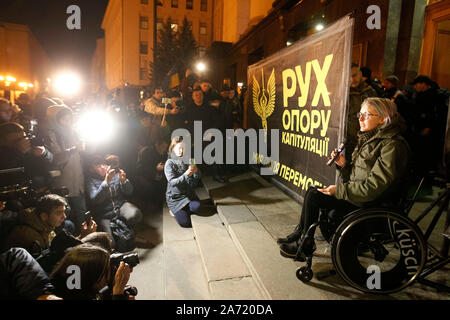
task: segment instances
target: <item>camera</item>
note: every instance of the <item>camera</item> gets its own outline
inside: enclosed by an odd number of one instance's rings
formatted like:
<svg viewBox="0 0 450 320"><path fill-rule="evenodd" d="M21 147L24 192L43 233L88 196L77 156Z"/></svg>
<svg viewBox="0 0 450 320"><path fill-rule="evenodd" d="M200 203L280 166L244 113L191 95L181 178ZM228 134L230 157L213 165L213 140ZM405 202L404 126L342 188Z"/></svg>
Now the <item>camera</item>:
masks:
<svg viewBox="0 0 450 320"><path fill-rule="evenodd" d="M114 274L117 269L122 261L126 263L132 268L133 268L140 263L140 261L137 253L130 253L126 254L122 253L115 253L110 255L110 265L112 270L114 270Z"/></svg>

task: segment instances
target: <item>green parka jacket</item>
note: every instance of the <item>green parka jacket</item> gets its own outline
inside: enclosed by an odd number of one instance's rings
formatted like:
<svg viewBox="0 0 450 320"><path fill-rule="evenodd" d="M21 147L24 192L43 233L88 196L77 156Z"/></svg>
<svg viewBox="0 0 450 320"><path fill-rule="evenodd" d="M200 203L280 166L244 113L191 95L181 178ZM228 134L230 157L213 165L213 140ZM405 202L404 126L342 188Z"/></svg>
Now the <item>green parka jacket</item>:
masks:
<svg viewBox="0 0 450 320"><path fill-rule="evenodd" d="M406 176L410 157L410 149L406 140L402 137L401 132L405 130L405 125L404 121L400 116L396 116L388 126L379 130L376 134L363 144L359 149L355 149L353 156L354 162L341 169L341 173L344 183L337 185L336 189L335 198L345 200L357 205L362 206L374 203L397 203L402 192L403 183Z"/></svg>

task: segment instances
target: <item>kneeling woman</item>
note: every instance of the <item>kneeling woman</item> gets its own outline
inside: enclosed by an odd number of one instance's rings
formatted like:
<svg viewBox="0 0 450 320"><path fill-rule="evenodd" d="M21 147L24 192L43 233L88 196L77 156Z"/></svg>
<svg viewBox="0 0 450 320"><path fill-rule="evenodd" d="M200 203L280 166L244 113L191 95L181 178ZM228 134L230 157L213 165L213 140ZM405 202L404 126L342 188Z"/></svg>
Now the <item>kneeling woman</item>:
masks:
<svg viewBox="0 0 450 320"><path fill-rule="evenodd" d="M200 204L194 190L200 179L200 173L195 165L189 165L183 162L182 158L184 154L185 145L181 136L173 138L169 147L169 158L165 164L164 171L168 182L167 184L166 199L171 215L173 215L180 226L187 228L191 227L191 214L199 212Z"/></svg>
<svg viewBox="0 0 450 320"><path fill-rule="evenodd" d="M346 163L345 157L341 154L336 160L344 183L333 185L319 189L311 188L306 192L299 224L293 232L285 238L277 239L280 246L280 252L282 256L303 260L305 253L311 253L314 249L314 240L304 237L309 227L318 221L320 209L335 209L337 213L342 216L361 207L379 205L393 205L399 197L403 179L407 172L410 150L406 141L400 134L405 128L403 119L398 115L396 105L388 99L378 98L369 98L364 101L358 114L360 129L358 136L358 143L352 155L352 163Z"/></svg>

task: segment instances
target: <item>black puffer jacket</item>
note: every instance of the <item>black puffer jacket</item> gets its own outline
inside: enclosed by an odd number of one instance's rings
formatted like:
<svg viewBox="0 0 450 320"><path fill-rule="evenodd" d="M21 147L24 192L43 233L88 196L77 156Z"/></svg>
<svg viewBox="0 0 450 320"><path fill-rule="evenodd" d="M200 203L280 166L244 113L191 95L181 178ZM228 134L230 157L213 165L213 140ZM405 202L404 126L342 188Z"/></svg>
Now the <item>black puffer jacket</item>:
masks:
<svg viewBox="0 0 450 320"><path fill-rule="evenodd" d="M54 291L54 287L45 272L34 258L23 248L12 248L0 254L0 300L14 300L18 299L33 300L37 299L39 296L52 293Z"/></svg>

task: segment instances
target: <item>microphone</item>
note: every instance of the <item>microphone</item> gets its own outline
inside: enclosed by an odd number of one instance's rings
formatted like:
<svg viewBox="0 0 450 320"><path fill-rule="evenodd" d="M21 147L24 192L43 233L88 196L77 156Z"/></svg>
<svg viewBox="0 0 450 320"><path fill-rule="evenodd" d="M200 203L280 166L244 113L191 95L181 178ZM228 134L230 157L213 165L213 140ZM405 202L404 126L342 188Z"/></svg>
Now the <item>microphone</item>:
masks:
<svg viewBox="0 0 450 320"><path fill-rule="evenodd" d="M337 149L337 152L335 156L328 160L327 165L327 166L331 166L344 149L345 147L345 141L341 143Z"/></svg>

